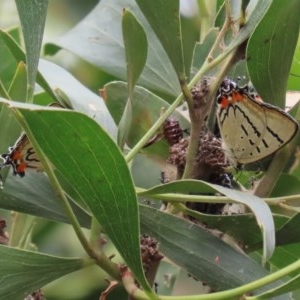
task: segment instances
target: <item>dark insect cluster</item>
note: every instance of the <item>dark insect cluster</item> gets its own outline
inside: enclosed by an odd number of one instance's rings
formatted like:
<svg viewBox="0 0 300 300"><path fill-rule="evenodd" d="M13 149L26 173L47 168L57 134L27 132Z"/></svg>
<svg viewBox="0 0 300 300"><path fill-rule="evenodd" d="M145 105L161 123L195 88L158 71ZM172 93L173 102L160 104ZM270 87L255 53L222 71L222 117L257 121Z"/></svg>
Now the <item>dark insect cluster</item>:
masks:
<svg viewBox="0 0 300 300"><path fill-rule="evenodd" d="M206 97L209 91L209 81L208 79L204 79L204 80L198 83L192 87L191 92L194 103L194 108L196 109L200 108L203 104L206 104Z"/></svg>
<svg viewBox="0 0 300 300"><path fill-rule="evenodd" d="M169 157L167 160L167 162L171 164L176 165L179 170L183 171L185 167L186 163L186 156L187 150L189 143L188 139L182 139L177 143L172 145L169 149L170 156Z"/></svg>
<svg viewBox="0 0 300 300"><path fill-rule="evenodd" d="M140 240L141 254L143 266L146 274L150 271L149 270L163 258L163 255L159 252L158 241L153 238L147 235L143 235Z"/></svg>
<svg viewBox="0 0 300 300"><path fill-rule="evenodd" d="M0 244L3 245L7 245L8 243L8 237L6 232L5 231L6 225L6 221L0 217Z"/></svg>
<svg viewBox="0 0 300 300"><path fill-rule="evenodd" d="M229 166L229 165L222 148L222 140L218 137L204 129L200 132L199 143L199 147L197 157L197 161L199 165L205 164L209 167L214 169L217 171L221 171L225 168Z"/></svg>
<svg viewBox="0 0 300 300"><path fill-rule="evenodd" d="M168 117L164 123L163 126L163 133L164 137L170 146L171 146L179 142L183 137L183 131L180 126L179 122L176 118L172 117Z"/></svg>

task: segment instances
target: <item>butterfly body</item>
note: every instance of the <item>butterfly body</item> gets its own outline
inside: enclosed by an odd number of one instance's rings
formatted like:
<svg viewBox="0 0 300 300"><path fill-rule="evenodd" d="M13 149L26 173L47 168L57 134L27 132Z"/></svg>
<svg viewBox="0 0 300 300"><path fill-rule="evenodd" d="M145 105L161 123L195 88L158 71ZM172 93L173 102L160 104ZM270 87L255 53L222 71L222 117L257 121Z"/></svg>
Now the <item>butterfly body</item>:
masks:
<svg viewBox="0 0 300 300"><path fill-rule="evenodd" d="M262 159L272 154L291 141L298 131L298 124L292 117L282 110L276 107L258 100L254 93L250 93L248 86L240 88L232 81L226 80L220 88L217 98L217 118L220 131L223 142L223 147L229 160L235 164L248 164Z"/></svg>

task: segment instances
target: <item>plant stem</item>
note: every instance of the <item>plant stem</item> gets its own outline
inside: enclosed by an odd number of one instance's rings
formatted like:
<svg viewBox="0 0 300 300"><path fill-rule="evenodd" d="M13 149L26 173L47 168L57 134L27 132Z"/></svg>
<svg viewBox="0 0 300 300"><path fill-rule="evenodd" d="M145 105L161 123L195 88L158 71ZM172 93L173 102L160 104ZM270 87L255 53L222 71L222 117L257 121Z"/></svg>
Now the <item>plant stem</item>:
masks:
<svg viewBox="0 0 300 300"><path fill-rule="evenodd" d="M93 215L91 218L91 224L90 239L90 243L91 247L95 249L99 247L99 242L102 242L98 240L102 239L101 238L101 226L98 221Z"/></svg>

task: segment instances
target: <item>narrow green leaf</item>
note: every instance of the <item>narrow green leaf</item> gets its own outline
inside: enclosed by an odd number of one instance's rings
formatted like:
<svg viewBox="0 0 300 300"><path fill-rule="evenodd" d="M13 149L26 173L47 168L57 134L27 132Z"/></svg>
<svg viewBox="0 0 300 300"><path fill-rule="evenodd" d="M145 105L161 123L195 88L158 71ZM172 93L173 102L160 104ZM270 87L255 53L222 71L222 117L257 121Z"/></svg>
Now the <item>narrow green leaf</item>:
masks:
<svg viewBox="0 0 300 300"><path fill-rule="evenodd" d="M16 4L21 23L24 39L26 51L26 60L28 68L28 80L29 88L27 97L29 101L32 101L38 65L39 60L44 28L48 4L48 0L41 0L37 1L33 0L26 1L20 0L15 0Z"/></svg>
<svg viewBox="0 0 300 300"><path fill-rule="evenodd" d="M122 28L125 51L126 62L128 91L129 97L119 124L118 131L118 145L123 149L129 135L132 124L132 113L133 93L134 87L145 65L147 57L147 51L148 47L146 35L141 24L137 20L135 16L128 10L124 9L123 13L122 22Z"/></svg>
<svg viewBox="0 0 300 300"><path fill-rule="evenodd" d="M140 194L142 195L149 196L157 194L168 193L188 194L193 193L203 194L219 192L220 193L239 203L241 203L249 207L254 214L257 221L257 223L261 230L263 235L263 257L264 263L271 257L275 247L275 228L273 219L272 214L269 207L265 202L265 201L251 194L230 189L217 185L195 180L182 180L158 186L151 189Z"/></svg>
<svg viewBox="0 0 300 300"><path fill-rule="evenodd" d="M279 0L274 0L271 5L268 11L256 28L249 41L247 51L247 60L248 70L253 84L262 98L266 101L285 109L285 98L287 82L295 49L299 35L300 17L299 19L300 3L298 0L292 0L285 3Z"/></svg>
<svg viewBox="0 0 300 300"><path fill-rule="evenodd" d="M119 149L123 149L125 144L127 141L132 125L132 109L133 111L132 105L132 101L133 101L132 97L130 98L128 98L122 117L118 126L118 137L117 142L118 140L118 146L121 148Z"/></svg>
<svg viewBox="0 0 300 300"><path fill-rule="evenodd" d="M26 101L27 83L27 77L26 72L27 74L27 68L24 62L19 62L19 63L15 74L9 88L9 93L10 97L12 100L16 100L21 102L25 102Z"/></svg>
<svg viewBox="0 0 300 300"><path fill-rule="evenodd" d="M184 65L183 53L182 40L181 27L179 13L179 0L158 0L154 1L142 0L136 0L137 3L154 31L159 39L165 50L173 66L176 71L179 78L184 78L185 74Z"/></svg>
<svg viewBox="0 0 300 300"><path fill-rule="evenodd" d="M69 259L60 257L56 257L39 253L16 249L0 245L0 266L1 264L0 273L1 282L0 289L0 295L1 299L24 299L25 295L29 294L58 278L70 273L81 269L92 264L92 261L88 261L84 259L77 258Z"/></svg>
<svg viewBox="0 0 300 300"><path fill-rule="evenodd" d="M123 12L122 23L123 41L124 39L125 52L127 68L127 78L129 93L130 96L133 91L135 85L145 65L147 57L147 52L148 46L147 39L146 35L142 26L138 21L133 13L125 9Z"/></svg>
<svg viewBox="0 0 300 300"><path fill-rule="evenodd" d="M122 154L116 145L103 129L95 121L84 115L76 112L58 109L37 107L25 104L13 103L11 107L19 121L25 126L25 130L33 145L37 144L54 166L54 172L74 189L82 202L86 204L106 232L125 261L145 290L150 290L146 281L141 263L139 241L139 221L137 200L129 170Z"/></svg>

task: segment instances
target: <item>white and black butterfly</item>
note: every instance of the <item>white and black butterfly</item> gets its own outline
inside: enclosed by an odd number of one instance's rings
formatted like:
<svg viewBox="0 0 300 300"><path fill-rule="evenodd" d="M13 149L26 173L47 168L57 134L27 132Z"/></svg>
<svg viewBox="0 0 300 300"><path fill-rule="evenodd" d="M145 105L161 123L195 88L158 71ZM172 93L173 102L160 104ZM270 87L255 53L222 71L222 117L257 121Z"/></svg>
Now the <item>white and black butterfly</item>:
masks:
<svg viewBox="0 0 300 300"><path fill-rule="evenodd" d="M248 86L240 87L234 82L230 80L225 80L221 86L217 98L217 119L219 128L223 142L223 147L228 158L233 164L246 164L258 161L272 154L291 141L298 131L299 126L296 120L280 108L271 105L258 100L254 93L251 93Z"/></svg>

